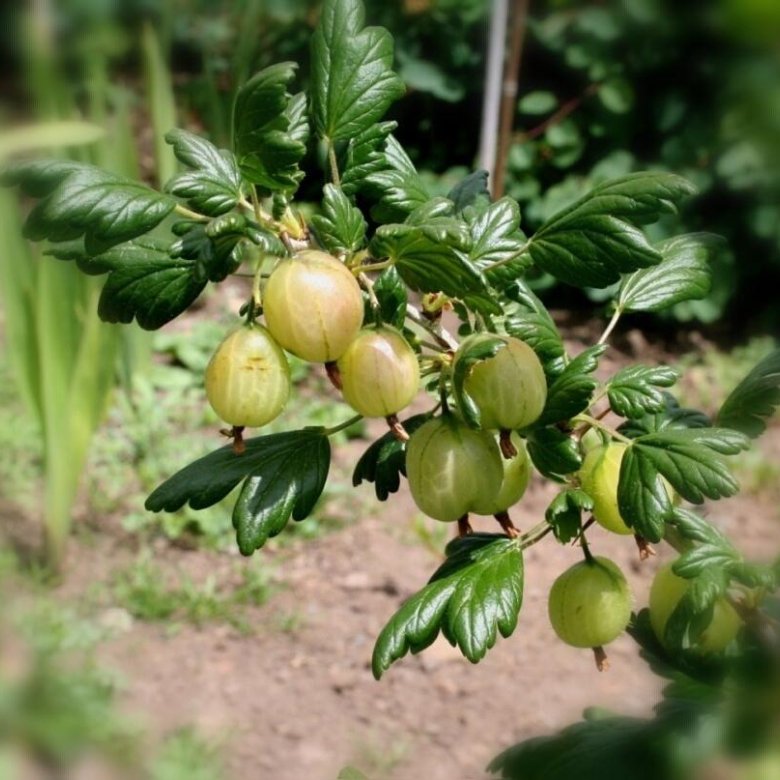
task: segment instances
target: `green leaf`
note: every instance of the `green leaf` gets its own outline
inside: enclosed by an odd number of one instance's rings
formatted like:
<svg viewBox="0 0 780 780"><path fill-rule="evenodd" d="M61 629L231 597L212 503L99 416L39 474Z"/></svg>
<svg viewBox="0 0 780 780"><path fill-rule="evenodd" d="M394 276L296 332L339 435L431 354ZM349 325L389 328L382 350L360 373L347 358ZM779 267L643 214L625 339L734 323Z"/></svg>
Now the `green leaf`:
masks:
<svg viewBox="0 0 780 780"><path fill-rule="evenodd" d="M473 427L479 427L480 421L480 412L478 407L465 389L465 382L474 365L496 355L498 351L506 346L506 339L499 336L494 336L470 343L458 351L458 358L454 365L451 381L453 395L459 411L467 424Z"/></svg>
<svg viewBox="0 0 780 780"><path fill-rule="evenodd" d="M704 518L691 511L676 506L670 522L684 539L699 543L731 546L729 540L709 522Z"/></svg>
<svg viewBox="0 0 780 780"><path fill-rule="evenodd" d="M658 387L670 387L677 381L680 375L678 371L667 366L648 367L640 365L634 365L621 370L610 379L608 386L608 397L613 411L620 416L631 418L641 417L648 413L662 412L666 407L666 399Z"/></svg>
<svg viewBox="0 0 780 780"><path fill-rule="evenodd" d="M341 182L343 190L350 198L362 189L367 178L372 174L382 172L390 166L384 150L390 135L397 127L397 123L389 121L372 125L350 140L343 158Z"/></svg>
<svg viewBox="0 0 780 780"><path fill-rule="evenodd" d="M176 511L187 504L193 509L201 509L214 505L227 496L242 480L246 480L234 510L233 521L237 532L239 548L243 554L249 555L270 537L280 532L291 515L296 520L302 520L311 512L319 497L326 481L330 462L330 443L322 427L258 437L246 440L246 452L237 456L231 444L212 452L187 466L158 487L146 500L145 506L148 511Z"/></svg>
<svg viewBox="0 0 780 780"><path fill-rule="evenodd" d="M618 491L618 503L621 514L628 525L650 541L657 542L662 537L664 524L671 516L673 508L660 476L664 477L681 496L692 503L701 504L705 497L712 499L731 496L738 491L738 485L723 460L723 456L736 454L748 446L748 440L739 433L723 428L693 428L689 429L670 429L636 438L622 459Z"/></svg>
<svg viewBox="0 0 780 780"><path fill-rule="evenodd" d="M660 474L652 462L645 458L641 457L641 453L631 446L622 458L618 488L618 504L620 514L628 526L645 539L655 544L664 537L665 524L670 518L674 508Z"/></svg>
<svg viewBox="0 0 780 780"><path fill-rule="evenodd" d="M399 489L401 475L405 476L405 443L400 441L392 432L388 431L368 447L356 464L352 479L353 486L358 487L364 480L374 483L377 500L384 501ZM414 416L403 421L404 428L410 435L431 417L427 413Z"/></svg>
<svg viewBox="0 0 780 780"><path fill-rule="evenodd" d="M490 202L490 193L488 189L488 171L481 169L470 173L450 190L446 197L453 202L455 213L462 213L467 207L472 206L480 200Z"/></svg>
<svg viewBox="0 0 780 780"><path fill-rule="evenodd" d="M83 236L88 253L98 254L116 245L143 235L158 225L175 208L176 202L172 197L157 192L142 184L89 165L58 161L39 161L15 166L7 171L4 178L10 183L19 183L26 192L42 199L31 212L25 224L25 236L32 240L69 241Z"/></svg>
<svg viewBox="0 0 780 780"><path fill-rule="evenodd" d="M498 633L507 638L515 629L522 601L523 581L523 567L522 554L515 542L501 535L472 534L448 544L446 560L423 589L406 601L381 632L374 649L372 664L373 674L378 680L390 666L408 652L417 653L430 645L440 632L473 663L478 662L495 643Z"/></svg>
<svg viewBox="0 0 780 780"><path fill-rule="evenodd" d="M766 428L766 420L772 416L780 402L780 349L776 349L757 364L727 397L716 416L718 425L739 431L753 438L762 434Z"/></svg>
<svg viewBox="0 0 780 780"><path fill-rule="evenodd" d="M319 22L312 39L311 53L312 61L310 98L312 118L318 135L333 142L352 138L378 121L394 101L403 96L405 90L403 82L392 70L393 52L393 39L386 30L376 27L364 27L364 8L360 0L327 0L323 6Z"/></svg>
<svg viewBox="0 0 780 780"><path fill-rule="evenodd" d="M596 345L585 350L568 364L561 374L552 383L548 389L545 407L540 417L534 425L540 427L569 420L587 408L590 402L598 381L593 375L598 365L598 360L605 350L607 345Z"/></svg>
<svg viewBox="0 0 780 780"><path fill-rule="evenodd" d="M278 435L289 438L270 443L271 436L266 437L266 449L245 481L234 507L233 524L236 530L239 549L243 555L249 555L264 545L267 540L281 532L291 516L296 520L302 520L311 513L324 488L329 470L331 454L328 436L320 429L311 436L304 436L306 431Z"/></svg>
<svg viewBox="0 0 780 780"><path fill-rule="evenodd" d="M703 298L710 291L711 276L708 258L714 236L706 234L685 234L668 239L655 246L663 260L651 268L636 271L623 279L618 295L617 307L625 311L660 311L682 301Z"/></svg>
<svg viewBox="0 0 780 780"><path fill-rule="evenodd" d="M527 439L528 452L537 470L544 476L555 481L562 481L566 475L579 470L582 464L582 457L577 443L570 437L554 426L536 429L530 432Z"/></svg>
<svg viewBox="0 0 780 780"><path fill-rule="evenodd" d="M402 221L416 209L428 203L431 198L428 188L417 172L414 165L398 142L393 136L389 136L386 141L384 151L381 157L382 168L365 176L364 183L367 192L378 202L371 210L371 217L380 224L385 224Z"/></svg>
<svg viewBox="0 0 780 780"><path fill-rule="evenodd" d="M505 292L513 303L506 306L507 316L505 322L505 328L509 334L523 341L533 348L541 360L548 380L560 374L565 366L565 351L562 339L555 324L545 306L524 282L516 280Z"/></svg>
<svg viewBox="0 0 780 780"><path fill-rule="evenodd" d="M521 251L525 245L526 237L520 229L520 212L517 203L512 199L505 197L489 205L487 209L468 220L473 244L468 258L484 271L489 282L503 286L516 280L530 264L528 255L521 256ZM495 269L489 269L490 264L503 261L505 265Z"/></svg>
<svg viewBox="0 0 780 780"><path fill-rule="evenodd" d="M250 182L270 193L280 191L289 192L295 190L303 175L298 165L306 151L303 127L301 98L297 97L293 104L287 88L297 69L296 63L284 62L267 67L256 74L238 90L233 115L233 135L234 149L243 176Z"/></svg>
<svg viewBox="0 0 780 780"><path fill-rule="evenodd" d="M374 292L380 306L380 314L383 322L402 330L405 321L408 299L407 288L397 270L393 265L382 271L374 282Z"/></svg>
<svg viewBox="0 0 780 780"><path fill-rule="evenodd" d="M621 274L656 265L662 261L662 254L652 247L639 226L656 221L663 213L674 213L676 201L693 192L691 185L681 177L665 173L637 173L598 185L592 191L549 219L532 237L528 250L534 263L560 280L575 286L602 288L619 281Z"/></svg>
<svg viewBox="0 0 780 780"><path fill-rule="evenodd" d="M177 175L166 186L167 191L175 196L185 198L193 209L207 215L218 216L235 208L241 196L241 177L237 162L231 151L219 149L208 141L184 130L175 129L165 134L165 140L172 145L175 156L192 170Z"/></svg>
<svg viewBox="0 0 780 780"><path fill-rule="evenodd" d="M654 433L669 429L680 430L691 428L711 427L711 421L705 414L697 410L680 407L676 398L668 392L662 392L665 406L662 411L645 415L628 421L618 428L619 432L630 438L636 438L650 433Z"/></svg>
<svg viewBox="0 0 780 780"><path fill-rule="evenodd" d="M488 313L499 313L500 309L493 299L480 272L467 258L469 238L462 223L451 217L437 217L433 216L423 224L398 224L384 225L377 229L369 247L372 257L390 259L408 286L415 290L425 292L442 292L451 297L461 299L477 310ZM419 218L416 211L409 219Z"/></svg>
<svg viewBox="0 0 780 780"><path fill-rule="evenodd" d="M518 103L518 109L520 113L530 115L538 115L550 113L557 107L558 101L553 93L546 91L533 91L523 96Z"/></svg>
<svg viewBox="0 0 780 780"><path fill-rule="evenodd" d="M663 743L653 721L641 719L610 715L599 719L587 720L568 726L559 733L551 736L532 738L513 746L492 760L487 770L504 780L653 780L678 777L674 772L675 762L663 750Z"/></svg>
<svg viewBox="0 0 780 780"><path fill-rule="evenodd" d="M364 246L367 224L360 210L353 206L341 189L332 184L326 184L324 188L323 213L312 217L311 222L314 227L318 238L328 251L334 254L352 253Z"/></svg>
<svg viewBox="0 0 780 780"><path fill-rule="evenodd" d="M547 522L552 526L554 535L558 541L564 544L576 538L581 528L581 513L593 510L593 499L584 491L577 488L560 492L551 503L547 509L545 515Z"/></svg>
<svg viewBox="0 0 780 780"><path fill-rule="evenodd" d="M726 570L717 566L712 566L700 570L699 574L691 579L690 585L669 617L664 630L664 641L668 646L684 649L694 645L712 620L713 609L716 601L726 593L729 582L729 576Z"/></svg>
<svg viewBox="0 0 780 780"><path fill-rule="evenodd" d="M186 310L200 294L208 281L207 271L203 264L187 258L172 258L166 242L145 237L118 246L98 255L88 255L80 242L52 248L50 253L63 260L75 260L82 271L89 274L109 273L98 302L98 314L104 321L112 323L129 323L135 318L141 327L148 330L157 329Z"/></svg>
<svg viewBox="0 0 780 780"><path fill-rule="evenodd" d="M698 576L708 567L713 566L728 570L730 565L740 560L739 553L729 545L706 543L697 546L681 555L674 563L673 570L678 576L690 579Z"/></svg>

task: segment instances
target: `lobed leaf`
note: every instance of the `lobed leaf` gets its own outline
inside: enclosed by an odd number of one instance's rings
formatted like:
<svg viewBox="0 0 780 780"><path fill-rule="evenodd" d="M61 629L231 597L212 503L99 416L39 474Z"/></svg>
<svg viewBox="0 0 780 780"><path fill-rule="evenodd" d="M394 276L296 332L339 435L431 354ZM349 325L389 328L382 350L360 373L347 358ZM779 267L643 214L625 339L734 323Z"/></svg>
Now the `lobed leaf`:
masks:
<svg viewBox="0 0 780 780"><path fill-rule="evenodd" d="M298 166L306 151L305 139L306 135L303 98L296 97L294 102L287 90L298 66L291 62L283 62L268 67L255 74L237 93L233 114L233 146L241 171L246 180L268 192L293 191L298 185L303 175Z"/></svg>
<svg viewBox="0 0 780 780"><path fill-rule="evenodd" d="M503 287L516 280L530 264L528 256L521 254L527 240L520 228L520 210L515 200L505 197L488 206L484 211L473 216L468 222L473 244L468 257L475 265L483 270L489 282ZM492 270L489 265L500 262L505 264Z"/></svg>
<svg viewBox="0 0 780 780"><path fill-rule="evenodd" d="M488 189L488 171L481 169L470 173L450 190L446 198L453 202L455 212L459 213L481 201L490 201L490 193Z"/></svg>
<svg viewBox="0 0 780 780"><path fill-rule="evenodd" d="M523 341L533 348L542 362L548 381L562 372L565 366L565 351L562 339L555 324L545 306L523 281L515 280L514 284L505 290L506 295L513 302L506 306L507 314L504 324L506 331L511 335Z"/></svg>
<svg viewBox="0 0 780 780"><path fill-rule="evenodd" d="M713 236L706 234L688 234L672 237L662 242L656 247L662 258L661 262L653 267L636 271L623 279L618 295L617 304L618 308L625 311L660 311L686 300L704 298L710 289L711 277L708 259Z"/></svg>
<svg viewBox="0 0 780 780"><path fill-rule="evenodd" d="M662 412L666 406L666 399L659 387L671 387L678 379L680 375L678 371L666 366L648 367L640 365L634 365L621 370L614 375L608 384L608 396L612 410L621 417L634 418L641 417L648 413Z"/></svg>
<svg viewBox="0 0 780 780"><path fill-rule="evenodd" d="M498 633L507 638L515 629L522 600L523 580L522 554L516 544L505 536L489 534L473 534L448 544L446 560L423 589L404 603L381 632L374 649L372 664L373 674L378 680L390 666L408 652L417 653L429 646L441 631L452 644L457 646L472 663L478 662L495 643Z"/></svg>
<svg viewBox="0 0 780 780"><path fill-rule="evenodd" d="M39 161L15 166L5 173L5 181L19 184L26 191L42 199L29 214L24 229L26 238L37 241L47 239L53 242L69 241L83 237L87 253L98 254L116 245L143 235L161 223L175 207L176 201L168 195L159 193L140 183L85 164L79 164L68 161Z"/></svg>
<svg viewBox="0 0 780 780"><path fill-rule="evenodd" d="M619 432L632 439L648 434L667 430L684 430L690 428L711 427L711 421L704 413L697 410L680 407L676 398L668 392L662 392L665 406L662 411L647 414L629 420L618 428Z"/></svg>
<svg viewBox="0 0 780 780"><path fill-rule="evenodd" d="M399 143L392 135L386 139L384 151L380 159L383 164L381 168L366 175L363 181L365 190L378 202L371 209L371 217L380 224L385 224L404 221L414 210L427 203L431 198L428 188L417 172L414 165Z"/></svg>
<svg viewBox="0 0 780 780"><path fill-rule="evenodd" d="M568 364L549 386L544 410L534 426L540 427L569 420L587 408L599 381L592 375L598 365L598 360L605 350L607 345L596 345L585 350Z"/></svg>
<svg viewBox="0 0 780 780"><path fill-rule="evenodd" d="M397 270L394 266L389 266L380 273L374 283L374 292L379 304L379 312L383 321L399 329L403 328L405 320L408 300L407 288Z"/></svg>
<svg viewBox="0 0 780 780"><path fill-rule="evenodd" d="M241 197L241 174L234 154L227 150L219 149L205 139L181 129L174 129L165 134L165 140L172 145L175 156L192 170L176 175L166 186L166 190L173 195L186 199L191 208L201 213L212 216L218 216L230 211L236 207Z"/></svg>
<svg viewBox="0 0 780 780"><path fill-rule="evenodd" d="M323 428L308 428L303 430L267 435L247 440L245 453L238 455L230 444L212 452L188 465L156 488L146 500L145 506L148 511L176 511L186 504L196 510L214 505L227 496L242 480L246 481L235 507L233 517L240 551L247 556L263 545L268 538L280 532L291 515L296 520L304 519L312 510L324 487L330 465L330 444Z"/></svg>
<svg viewBox="0 0 780 780"><path fill-rule="evenodd" d="M367 224L360 210L353 205L341 189L332 184L326 184L323 191L324 195L321 214L313 216L311 220L319 240L331 254L353 253L364 245L367 228Z"/></svg>
<svg viewBox="0 0 780 780"><path fill-rule="evenodd" d="M528 452L537 470L544 476L555 481L562 482L565 476L579 470L582 465L582 458L579 447L571 437L556 427L551 426L530 431L527 440Z"/></svg>
<svg viewBox="0 0 780 780"><path fill-rule="evenodd" d="M545 517L548 523L552 526L554 535L558 541L565 544L576 538L581 528L581 518L582 512L591 512L594 505L592 498L584 491L580 489L570 489L558 493L546 510Z"/></svg>
<svg viewBox="0 0 780 780"><path fill-rule="evenodd" d="M620 280L621 274L656 265L663 260L661 253L651 245L639 226L656 221L662 214L676 211L676 201L693 192L692 186L682 178L669 173L637 173L598 185L586 195L545 222L530 240L528 251L535 265L559 279L574 286L603 288Z"/></svg>
<svg viewBox="0 0 780 780"><path fill-rule="evenodd" d="M465 389L465 382L474 365L496 355L498 351L506 346L506 340L499 336L485 338L469 344L458 350L458 358L454 365L451 380L452 391L459 411L466 423L476 428L480 423L480 412L478 407Z"/></svg>
<svg viewBox="0 0 780 780"><path fill-rule="evenodd" d="M392 70L393 52L393 40L388 31L377 27L364 27L364 8L360 0L330 0L324 3L318 25L312 38L311 52L312 64L310 97L312 118L318 135L332 142L350 139L370 127L381 118L392 102L403 96L405 89L403 82Z"/></svg>
<svg viewBox="0 0 780 780"><path fill-rule="evenodd" d="M662 475L682 497L693 503L700 504L705 498L716 499L733 495L739 488L721 456L735 454L748 446L748 441L739 433L721 428L693 428L689 429L670 429L636 438L622 460L618 492L618 501L620 512L627 524L650 541L660 541L663 535L664 523L671 518L673 507L661 479Z"/></svg>
<svg viewBox="0 0 780 780"><path fill-rule="evenodd" d="M766 428L766 422L774 413L780 402L780 349L776 349L760 361L737 386L724 401L717 415L717 423L721 426L739 431L752 438L762 435Z"/></svg>

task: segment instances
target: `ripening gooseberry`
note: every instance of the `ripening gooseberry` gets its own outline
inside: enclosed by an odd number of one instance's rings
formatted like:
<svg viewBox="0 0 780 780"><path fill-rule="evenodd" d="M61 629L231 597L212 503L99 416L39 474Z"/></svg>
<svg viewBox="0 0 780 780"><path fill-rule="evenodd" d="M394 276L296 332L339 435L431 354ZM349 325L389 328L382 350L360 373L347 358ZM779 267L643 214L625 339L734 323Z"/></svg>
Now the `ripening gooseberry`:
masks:
<svg viewBox="0 0 780 780"><path fill-rule="evenodd" d="M672 562L659 569L655 576L650 590L649 603L650 622L656 636L661 643L668 646L665 640L665 632L667 623L678 604L692 584L692 580L675 575ZM725 598L720 598L714 603L712 619L689 649L700 654L710 654L719 652L726 648L737 635L742 624L741 618Z"/></svg>
<svg viewBox="0 0 780 780"><path fill-rule="evenodd" d="M433 519L450 522L456 521L480 505L484 505L500 492L504 473L500 452L493 436L487 432L472 429L450 413L428 421L411 434L406 453L406 472L412 496L418 507Z"/></svg>
<svg viewBox="0 0 780 780"><path fill-rule="evenodd" d="M357 334L362 324L364 308L360 287L349 269L335 257L319 250L305 250L279 264L272 272L263 291L263 305L265 320L269 330L281 346L299 357L312 362L329 362L339 358Z"/></svg>
<svg viewBox="0 0 780 780"><path fill-rule="evenodd" d="M213 355L205 371L205 387L208 400L219 417L226 422L237 427L259 427L276 418L284 408L290 393L290 372L285 354L264 326L257 324L242 326L232 331L220 344Z"/></svg>
<svg viewBox="0 0 780 780"><path fill-rule="evenodd" d="M489 500L483 503L477 501L471 510L480 515L494 515L506 511L517 503L525 493L530 477L530 460L523 439L514 431L510 437L517 454L510 459L502 458L503 474L502 484L498 493L489 497Z"/></svg>
<svg viewBox="0 0 780 780"><path fill-rule="evenodd" d="M579 473L582 488L590 495L594 502L593 516L600 525L614 533L626 535L635 533L621 517L618 502L618 489L621 464L628 446L621 442L612 442L592 448L588 452ZM677 496L669 483L662 478L670 500L676 500Z"/></svg>
<svg viewBox="0 0 780 780"><path fill-rule="evenodd" d="M494 356L474 364L469 371L464 383L464 388L479 409L481 427L487 429L515 430L528 426L540 416L546 402L547 384L541 362L531 347L514 337L504 337L505 343ZM454 360L453 371L460 356L480 340L496 338L494 334L476 334L463 342Z"/></svg>
<svg viewBox="0 0 780 780"><path fill-rule="evenodd" d="M550 621L556 633L565 643L577 647L600 647L612 641L624 631L630 619L632 603L632 595L626 579L617 565L609 559L597 556L574 565L556 579L549 594L548 607Z"/></svg>
<svg viewBox="0 0 780 780"><path fill-rule="evenodd" d="M385 325L361 330L338 361L344 399L357 411L367 417L385 417L396 414L407 406L414 398L419 388L420 372L416 354L401 333L394 328Z"/></svg>

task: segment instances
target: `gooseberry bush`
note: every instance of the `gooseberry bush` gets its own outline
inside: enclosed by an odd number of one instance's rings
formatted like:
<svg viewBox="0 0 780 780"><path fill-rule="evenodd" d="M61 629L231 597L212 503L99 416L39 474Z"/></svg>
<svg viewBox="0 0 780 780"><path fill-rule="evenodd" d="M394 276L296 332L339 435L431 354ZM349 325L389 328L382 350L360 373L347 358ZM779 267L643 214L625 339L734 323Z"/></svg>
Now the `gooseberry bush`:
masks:
<svg viewBox="0 0 780 780"><path fill-rule="evenodd" d="M659 672L675 680L654 721L601 715L549 739L516 746L495 760L493 769L507 777L553 777L548 758L555 756L583 776L604 776L598 756L643 758L619 777L671 777L652 737L660 722L704 723L720 712L726 734L744 713L734 702L752 701L753 683L773 671L778 630L768 613L779 566L751 564L694 507L738 492L727 461L749 447L780 400L780 352L768 356L734 390L714 419L680 405L671 391L680 375L668 366L632 365L603 380L596 374L618 319L636 312L657 312L706 294L709 284L707 235L679 235L654 245L644 227L673 213L694 190L687 181L669 172L640 173L601 183L526 236L517 203L508 197L492 201L484 172L470 174L445 197L432 195L383 116L404 89L392 66L392 37L383 29L365 26L359 0L326 0L312 41L309 90L292 93L297 66L287 62L262 69L239 90L233 114L233 148L226 151L183 129L166 135L184 169L160 191L85 164L58 160L25 161L5 170L4 180L38 201L25 221L28 238L49 241L48 253L87 274L106 275L98 310L104 320L156 329L182 314L206 288L236 274L249 277L246 301L205 371L205 392L233 441L183 467L150 495L145 507L154 512L210 507L238 489L233 516L239 550L247 556L311 513L328 479L332 435L364 417L387 420L387 432L370 445L355 466L353 483L372 482L380 502L399 491L405 478L416 506L436 520L455 524L456 535L429 581L390 618L373 648L373 672L377 680L406 653L420 653L441 634L474 663L517 627L523 595L524 550L545 540L581 546L584 560L561 574L549 593L549 619L562 642L593 650L599 668L607 667L606 645L628 629ZM613 317L596 344L570 355L552 318L527 281L538 270L572 286L614 290ZM319 365L356 413L342 424L247 437L246 432L282 415L291 391L287 352ZM649 608L636 613L627 580L614 562L590 552L588 531L594 521L627 539L647 559L656 543L669 543L680 554L655 582ZM509 513L522 498L533 471L559 488L545 515L531 528L517 528ZM304 174L322 182L322 201L316 215L306 219L295 196ZM494 516L495 532L474 532L473 515Z"/></svg>

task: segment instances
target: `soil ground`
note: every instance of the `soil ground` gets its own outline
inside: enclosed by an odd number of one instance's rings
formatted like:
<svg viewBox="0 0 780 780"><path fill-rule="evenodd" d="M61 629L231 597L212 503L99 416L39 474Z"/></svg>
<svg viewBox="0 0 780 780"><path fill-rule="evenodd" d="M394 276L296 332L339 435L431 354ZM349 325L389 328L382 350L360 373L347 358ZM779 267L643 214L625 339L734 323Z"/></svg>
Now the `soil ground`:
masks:
<svg viewBox="0 0 780 780"><path fill-rule="evenodd" d="M100 660L124 680L120 704L128 712L141 714L149 732L160 738L180 726L191 725L223 745L229 780L334 780L344 765L356 765L370 777L398 780L482 780L487 762L501 750L522 739L551 732L579 718L584 707L596 705L628 714L649 714L659 695L659 680L650 673L627 636L609 646L610 670L598 674L590 652L567 647L555 638L546 615L546 597L554 577L582 556L575 548L559 545L550 535L526 553L524 602L518 627L512 637L500 640L483 662L473 667L441 639L419 656L403 658L377 683L371 676L370 661L374 638L397 607L423 584L441 560L411 528L418 513L404 487L384 505L375 501L371 485L363 484L355 495L364 512L359 520L313 540L262 550L251 559L155 544L156 563L188 572L195 581L236 566L271 567L278 589L266 604L248 609L252 631L248 636L226 625L182 626L174 633L166 625L134 621L100 649ZM76 535L71 544L66 577L55 593L64 602L76 601L135 558L132 540L120 530L118 518L105 518L98 533ZM709 517L734 538L746 554L765 559L778 549L778 508L759 497L740 497L708 506ZM590 537L595 553L612 557L627 574L638 605L645 605L651 577L665 554L641 564L632 537L617 537L595 526ZM554 490L537 479L512 515L517 526L527 529L541 520ZM366 442L351 442L338 457L352 463ZM764 445L777 451L780 431L775 427ZM427 520L427 528L435 535L438 524ZM486 520L478 528L494 530Z"/></svg>

